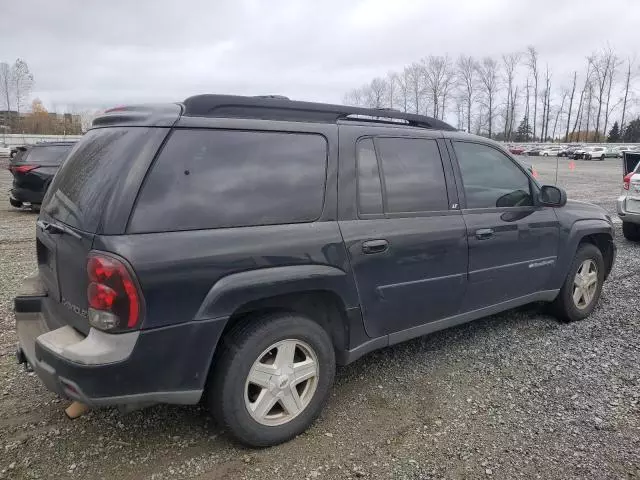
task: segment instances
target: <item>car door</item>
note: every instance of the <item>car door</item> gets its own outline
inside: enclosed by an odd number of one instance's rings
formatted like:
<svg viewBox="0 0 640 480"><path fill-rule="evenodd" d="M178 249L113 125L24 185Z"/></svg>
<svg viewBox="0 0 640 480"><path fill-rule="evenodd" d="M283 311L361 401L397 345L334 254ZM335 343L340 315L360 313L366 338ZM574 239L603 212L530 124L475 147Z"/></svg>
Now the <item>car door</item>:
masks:
<svg viewBox="0 0 640 480"><path fill-rule="evenodd" d="M556 264L559 238L559 224L554 208L541 206L537 200L538 186L518 163L494 145L460 140L453 140L450 144L456 160L454 167L460 180L458 193L461 198L463 217L466 223L469 253L469 284L464 303L464 311L470 311L523 297L531 296L545 288Z"/></svg>
<svg viewBox="0 0 640 480"><path fill-rule="evenodd" d="M407 130L395 128L366 128L342 125L340 129L340 226L356 281L367 334L372 338L417 327L458 313L466 286L467 256L466 229L458 204L451 165L444 142L436 132Z"/></svg>

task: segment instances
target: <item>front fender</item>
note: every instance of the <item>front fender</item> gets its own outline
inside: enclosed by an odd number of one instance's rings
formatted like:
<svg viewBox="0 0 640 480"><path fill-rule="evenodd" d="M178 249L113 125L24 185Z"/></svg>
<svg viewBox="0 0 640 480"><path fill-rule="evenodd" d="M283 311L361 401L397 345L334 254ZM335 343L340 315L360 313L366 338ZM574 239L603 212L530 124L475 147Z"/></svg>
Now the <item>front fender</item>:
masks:
<svg viewBox="0 0 640 480"><path fill-rule="evenodd" d="M347 273L335 267L324 265L295 265L258 269L231 274L222 278L215 283L206 296L196 315L195 320L203 320L230 316L233 312L246 303L274 296L299 292L315 290L331 291L339 296L347 309L358 306L358 299L354 281Z"/></svg>
<svg viewBox="0 0 640 480"><path fill-rule="evenodd" d="M557 268L552 284L553 288L561 288L565 280L574 257L580 243L585 237L595 234L607 234L612 240L614 236L614 230L612 225L604 219L583 219L575 221L571 226L570 229L566 229L563 233L559 249Z"/></svg>

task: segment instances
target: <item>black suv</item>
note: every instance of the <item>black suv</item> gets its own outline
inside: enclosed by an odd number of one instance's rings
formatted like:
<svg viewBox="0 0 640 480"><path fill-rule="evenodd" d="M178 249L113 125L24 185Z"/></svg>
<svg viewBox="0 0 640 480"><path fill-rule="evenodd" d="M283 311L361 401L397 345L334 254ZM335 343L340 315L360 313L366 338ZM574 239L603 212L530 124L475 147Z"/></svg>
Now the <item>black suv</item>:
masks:
<svg viewBox="0 0 640 480"><path fill-rule="evenodd" d="M553 186L542 186L500 146L490 140L458 132L439 120L401 112L292 101L283 98L203 95L165 106L117 108L99 117L60 169L48 192L37 225L38 276L27 280L22 294L15 299L20 361L28 363L52 392L93 406L207 403L220 423L246 445L265 446L283 442L305 430L321 410L334 378L335 365L352 362L370 351L532 302L547 301L562 320L579 320L592 313L615 258L612 221L599 206L567 201L564 191Z"/></svg>
<svg viewBox="0 0 640 480"><path fill-rule="evenodd" d="M35 211L39 209L46 191L63 160L69 153L76 142L44 142L33 145L18 148L15 155L11 158L9 169L14 178L9 201L13 207L19 208L25 205L30 205Z"/></svg>

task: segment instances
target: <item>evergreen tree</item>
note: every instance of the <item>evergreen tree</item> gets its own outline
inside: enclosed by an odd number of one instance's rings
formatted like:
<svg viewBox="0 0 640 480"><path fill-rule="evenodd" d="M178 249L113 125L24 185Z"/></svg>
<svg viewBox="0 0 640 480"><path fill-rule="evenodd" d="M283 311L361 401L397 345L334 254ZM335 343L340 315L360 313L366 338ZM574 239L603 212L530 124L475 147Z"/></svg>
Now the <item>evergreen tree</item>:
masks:
<svg viewBox="0 0 640 480"><path fill-rule="evenodd" d="M520 142L528 141L532 134L531 127L529 124L528 117L525 116L518 126L515 137L515 141Z"/></svg>
<svg viewBox="0 0 640 480"><path fill-rule="evenodd" d="M640 142L640 118L637 118L629 123L626 127L624 133L623 137L623 141L626 142L633 143Z"/></svg>
<svg viewBox="0 0 640 480"><path fill-rule="evenodd" d="M609 132L607 140L608 143L616 143L620 141L620 131L618 122L616 121Z"/></svg>

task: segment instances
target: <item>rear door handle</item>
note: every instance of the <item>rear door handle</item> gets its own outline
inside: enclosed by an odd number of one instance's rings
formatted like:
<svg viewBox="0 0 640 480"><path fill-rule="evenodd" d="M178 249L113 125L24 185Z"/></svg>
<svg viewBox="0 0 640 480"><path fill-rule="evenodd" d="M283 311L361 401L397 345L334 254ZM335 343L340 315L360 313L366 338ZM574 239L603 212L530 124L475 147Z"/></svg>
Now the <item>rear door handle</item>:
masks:
<svg viewBox="0 0 640 480"><path fill-rule="evenodd" d="M362 245L362 249L363 253L368 254L382 253L388 249L388 241L383 239L373 240L365 241Z"/></svg>
<svg viewBox="0 0 640 480"><path fill-rule="evenodd" d="M480 229L476 230L475 234L477 239L480 240L484 240L488 239L492 237L494 233L494 230L490 228L486 228L484 229Z"/></svg>

